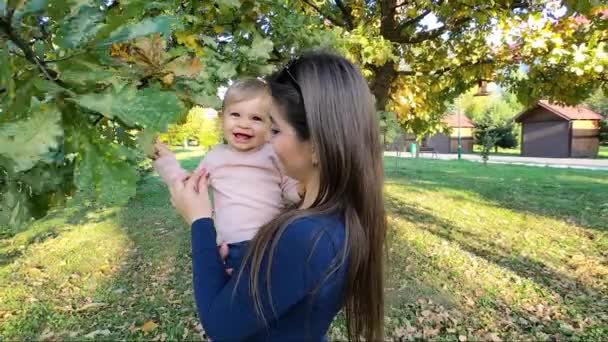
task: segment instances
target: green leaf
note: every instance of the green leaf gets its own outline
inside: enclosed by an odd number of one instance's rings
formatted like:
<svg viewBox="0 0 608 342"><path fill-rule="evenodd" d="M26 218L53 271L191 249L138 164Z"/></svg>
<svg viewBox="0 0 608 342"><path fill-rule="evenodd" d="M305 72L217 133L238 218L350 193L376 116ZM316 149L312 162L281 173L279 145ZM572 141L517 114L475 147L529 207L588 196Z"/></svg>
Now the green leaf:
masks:
<svg viewBox="0 0 608 342"><path fill-rule="evenodd" d="M148 129L144 129L138 134L137 138L140 149L146 154L144 155L150 156L152 155L154 151L154 146L153 148L155 138L156 138L158 132L153 131Z"/></svg>
<svg viewBox="0 0 608 342"><path fill-rule="evenodd" d="M25 0L24 5L17 9L14 14L12 20L13 25L20 26L23 17L43 11L47 6L48 0Z"/></svg>
<svg viewBox="0 0 608 342"><path fill-rule="evenodd" d="M47 15L55 20L55 21L60 22L69 14L73 15L78 12L81 6L92 6L99 5L98 1L94 0L51 0L46 10L45 15Z"/></svg>
<svg viewBox="0 0 608 342"><path fill-rule="evenodd" d="M54 105L40 102L33 98L32 99L30 111L30 116L28 119L4 124L0 126L0 154L13 160L15 164L15 172L30 170L49 150L57 147L58 143L57 138L63 135L63 130L60 124L61 118L61 114Z"/></svg>
<svg viewBox="0 0 608 342"><path fill-rule="evenodd" d="M264 38L259 35L255 35L252 43L251 48L248 52L249 57L253 59L266 59L270 58L270 53L273 48L273 43L271 40Z"/></svg>
<svg viewBox="0 0 608 342"><path fill-rule="evenodd" d="M60 27L56 35L55 44L62 48L69 49L78 47L87 42L96 35L96 33L104 26L99 22L103 20L104 14L98 7L88 6L82 6L75 15L70 16L59 25Z"/></svg>
<svg viewBox="0 0 608 342"><path fill-rule="evenodd" d="M157 131L161 131L165 129L167 124L175 120L175 118L183 109L181 104L175 93L161 90L156 88L146 88L139 90L129 86L122 88L113 88L103 93L96 93L83 95L75 97L74 101L87 109L95 111L111 119L118 118L130 127L134 127L138 126L152 129Z"/></svg>
<svg viewBox="0 0 608 342"><path fill-rule="evenodd" d="M3 47L0 51L0 89L5 88L9 88L3 90L11 93L12 89L11 83L13 83L12 74L12 69L9 56L8 50ZM0 97L5 95L0 92ZM5 0L0 0L1 2Z"/></svg>
<svg viewBox="0 0 608 342"><path fill-rule="evenodd" d="M239 0L217 0L217 2L219 5L219 6L231 8L240 8L241 4Z"/></svg>
<svg viewBox="0 0 608 342"><path fill-rule="evenodd" d="M135 195L137 176L136 169L127 163L127 157L122 153L119 145L96 140L94 132L90 132L86 137L78 137L81 142L79 155L76 164L76 168L74 172L74 182L78 190L75 198L91 198L96 200L105 205L118 205L125 204L131 197Z"/></svg>
<svg viewBox="0 0 608 342"><path fill-rule="evenodd" d="M232 63L228 62L223 62L225 63L221 63L217 71L218 76L223 79L230 79L237 75L236 67L237 66Z"/></svg>
<svg viewBox="0 0 608 342"><path fill-rule="evenodd" d="M209 36L205 35L202 37L202 41L203 41L205 45L212 47L213 49L217 49L218 45L217 41L213 38Z"/></svg>
<svg viewBox="0 0 608 342"><path fill-rule="evenodd" d="M153 18L147 18L139 22L126 24L118 28L111 33L109 38L98 44L99 47L104 47L116 43L127 41L139 37L148 35L154 33L159 33L166 36L179 27L179 23L175 17L165 16L158 16Z"/></svg>
<svg viewBox="0 0 608 342"><path fill-rule="evenodd" d="M3 229L0 232L0 237L9 234L11 231L5 231L3 227L17 227L25 222L30 218L30 214L28 206L28 195L14 183L9 183L8 189L4 189L3 194L0 194L0 225Z"/></svg>

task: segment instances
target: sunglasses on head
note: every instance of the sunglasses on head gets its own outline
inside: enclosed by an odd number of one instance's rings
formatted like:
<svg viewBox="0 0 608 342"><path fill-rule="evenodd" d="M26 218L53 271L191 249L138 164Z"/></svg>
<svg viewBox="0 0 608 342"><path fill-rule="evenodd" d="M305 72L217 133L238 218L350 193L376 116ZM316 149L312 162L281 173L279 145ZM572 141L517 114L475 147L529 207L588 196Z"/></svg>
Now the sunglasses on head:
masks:
<svg viewBox="0 0 608 342"><path fill-rule="evenodd" d="M295 58L290 61L285 65L284 70L291 80L292 82L296 87L299 93L302 94L302 91L300 86L297 80L291 72L291 70L290 70L298 60L298 58Z"/></svg>

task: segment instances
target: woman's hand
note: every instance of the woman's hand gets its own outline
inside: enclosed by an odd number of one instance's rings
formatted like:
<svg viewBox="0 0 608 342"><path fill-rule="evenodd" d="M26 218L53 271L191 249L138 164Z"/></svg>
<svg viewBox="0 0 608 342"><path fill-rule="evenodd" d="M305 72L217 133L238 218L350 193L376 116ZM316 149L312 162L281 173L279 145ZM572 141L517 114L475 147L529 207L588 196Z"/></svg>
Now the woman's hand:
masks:
<svg viewBox="0 0 608 342"><path fill-rule="evenodd" d="M212 215L211 204L209 199L207 181L208 174L205 169L197 169L185 180L175 180L169 187L171 197L171 201L173 205L188 224L191 224L198 219L203 218L210 218Z"/></svg>

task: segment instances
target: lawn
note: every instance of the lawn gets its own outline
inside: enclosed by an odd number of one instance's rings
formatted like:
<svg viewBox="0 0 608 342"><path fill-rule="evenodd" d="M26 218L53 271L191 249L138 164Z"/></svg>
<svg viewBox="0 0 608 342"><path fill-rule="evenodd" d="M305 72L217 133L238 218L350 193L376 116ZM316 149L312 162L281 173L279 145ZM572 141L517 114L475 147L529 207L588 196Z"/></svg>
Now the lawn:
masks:
<svg viewBox="0 0 608 342"><path fill-rule="evenodd" d="M390 222L387 282L387 333L394 337L473 340L575 338L608 339L608 197L608 173L501 165L484 166L470 162L398 159L387 159L386 199ZM0 340L47 339L81 340L85 337L103 339L147 339L151 340L200 339L191 289L188 230L169 205L166 188L151 173L142 180L137 195L127 207L100 210L72 209L55 212L12 237L0 241ZM194 168L201 153L193 151L179 154L186 168ZM337 340L345 335L339 318L332 327L331 336Z"/></svg>
<svg viewBox="0 0 608 342"><path fill-rule="evenodd" d="M599 148L598 157L601 158L607 158L608 160L608 146L600 146Z"/></svg>
<svg viewBox="0 0 608 342"><path fill-rule="evenodd" d="M519 147L511 149L499 148L497 150L493 149L492 148L491 155L493 155L516 156L517 156L521 155L521 151ZM474 145L473 148L473 152L477 154L481 153L482 147L481 145Z"/></svg>

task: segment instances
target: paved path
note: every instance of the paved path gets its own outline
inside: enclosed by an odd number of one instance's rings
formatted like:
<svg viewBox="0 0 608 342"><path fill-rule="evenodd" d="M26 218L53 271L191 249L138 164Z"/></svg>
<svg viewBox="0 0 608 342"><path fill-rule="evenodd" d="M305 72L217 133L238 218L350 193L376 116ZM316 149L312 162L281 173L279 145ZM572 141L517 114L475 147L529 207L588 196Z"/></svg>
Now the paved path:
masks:
<svg viewBox="0 0 608 342"><path fill-rule="evenodd" d="M608 159L594 159L572 158L541 158L531 157L509 156L490 156L488 163L495 163L510 164L534 166L564 168L586 169L595 170L603 170L608 171ZM437 154L436 159L447 160L457 160L457 154ZM462 159L467 160L481 162L481 158L480 155L474 154L463 154ZM429 153L422 153L420 157L425 158L436 158ZM400 153L400 156L406 158L411 158L411 154L409 153ZM396 152L385 152L385 155L390 156L395 156Z"/></svg>

